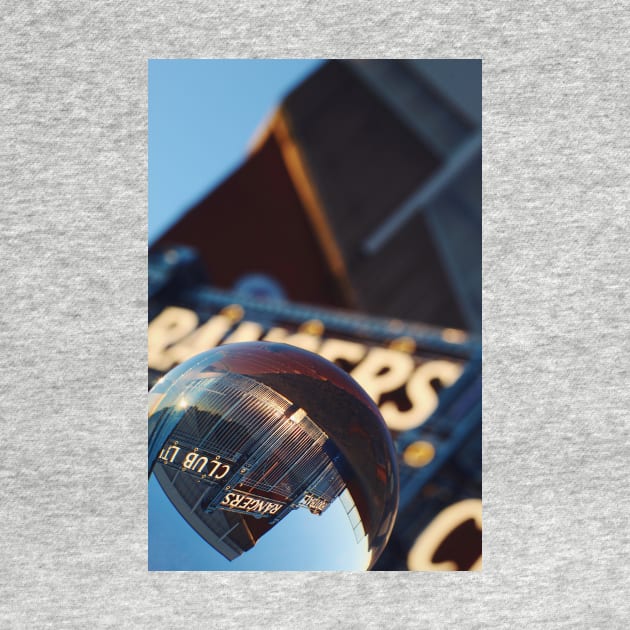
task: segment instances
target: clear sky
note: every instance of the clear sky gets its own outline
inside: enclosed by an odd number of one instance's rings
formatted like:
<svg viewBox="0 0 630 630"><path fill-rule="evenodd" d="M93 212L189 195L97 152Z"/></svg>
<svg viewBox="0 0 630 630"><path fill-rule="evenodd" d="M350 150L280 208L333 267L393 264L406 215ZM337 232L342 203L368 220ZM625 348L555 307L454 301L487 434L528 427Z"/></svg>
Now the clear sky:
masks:
<svg viewBox="0 0 630 630"><path fill-rule="evenodd" d="M232 172L244 160L251 137L284 96L323 62L317 60L149 60L149 243L153 241L185 211Z"/></svg>

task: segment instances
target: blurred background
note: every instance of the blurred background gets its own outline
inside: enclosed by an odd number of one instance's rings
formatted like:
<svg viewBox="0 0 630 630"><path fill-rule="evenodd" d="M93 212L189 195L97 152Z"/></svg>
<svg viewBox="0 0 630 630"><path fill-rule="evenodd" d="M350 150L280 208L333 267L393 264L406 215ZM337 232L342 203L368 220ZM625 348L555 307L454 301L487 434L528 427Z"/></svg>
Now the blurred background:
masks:
<svg viewBox="0 0 630 630"><path fill-rule="evenodd" d="M151 60L149 66L149 385L188 356L222 343L258 339L284 341L322 354L352 374L378 403L394 438L401 468L401 505L394 534L376 569L468 570L481 568L481 60Z"/></svg>
<svg viewBox="0 0 630 630"><path fill-rule="evenodd" d="M149 191L149 243L153 242L182 215L246 160L252 139L286 94L324 62L317 60L149 60L149 158L150 168Z"/></svg>

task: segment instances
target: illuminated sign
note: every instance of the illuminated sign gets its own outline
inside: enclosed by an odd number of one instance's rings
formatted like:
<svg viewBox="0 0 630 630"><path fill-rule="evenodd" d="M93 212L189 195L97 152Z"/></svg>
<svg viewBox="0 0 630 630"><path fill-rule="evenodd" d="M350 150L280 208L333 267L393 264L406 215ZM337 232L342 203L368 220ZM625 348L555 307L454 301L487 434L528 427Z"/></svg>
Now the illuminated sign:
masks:
<svg viewBox="0 0 630 630"><path fill-rule="evenodd" d="M276 326L266 329L258 322L241 320L244 312L235 304L232 312L227 312L230 306L201 324L195 311L186 308L170 306L161 311L149 324L148 337L148 368L163 372L195 355L224 343L262 340L286 343L314 352L331 361L350 366L349 372L379 406L381 412L390 430L403 431L418 427L434 412L438 404L438 394L434 386L449 387L460 377L464 366L461 361L446 359L427 359L399 349L374 346L346 339L323 337L317 327L305 325L299 330L292 332L286 328Z"/></svg>
<svg viewBox="0 0 630 630"><path fill-rule="evenodd" d="M330 503L324 499L313 495L309 493L306 493L301 502L300 505L306 507L314 514L320 514L328 507Z"/></svg>
<svg viewBox="0 0 630 630"><path fill-rule="evenodd" d="M258 516L268 516L276 514L282 508L284 504L267 499L248 493L240 491L227 492L219 504L219 508L237 512L252 513Z"/></svg>
<svg viewBox="0 0 630 630"><path fill-rule="evenodd" d="M431 329L423 325L277 301L248 302L247 297L202 287L186 293L165 295L149 309L148 355L150 387L171 368L200 353L222 345L259 340L287 344L316 353L349 373L377 404L395 440L401 440L402 489L414 488L406 493L406 510L394 535L397 552L382 558L379 570L479 570L481 566L481 502L476 498L445 505L442 499L432 501L421 491L429 482L441 488L442 480L435 475L439 462L446 462L450 483L467 485L463 496L477 496L480 475L474 447L462 447L461 438L480 423L479 348L475 339L470 340L462 331ZM209 441L201 438L213 427L204 425L203 429L172 434L162 452L159 479L169 496L182 493L180 510L193 509L205 525L195 529L228 558L233 550L226 551L203 527L215 533L218 541L237 522L220 520L241 518L259 528L270 528L298 508L319 516L335 502L345 486L342 479L330 484L322 472L322 482L298 483L290 471L295 459L283 456L291 450L277 442L274 462L254 455L255 446L228 448L217 438L220 428ZM308 418L306 409L290 410L282 421L287 440L298 428L305 432ZM251 431L237 422L229 435L246 437ZM451 448L453 430L458 430L456 451ZM171 482L162 475L169 466L172 471ZM320 451L321 443L308 452L314 456ZM320 464L314 460L307 468L314 471ZM352 523L356 511L345 509ZM190 417L192 401L186 396L186 403ZM237 547L243 551L245 543L239 539ZM256 530L256 540L265 532Z"/></svg>
<svg viewBox="0 0 630 630"><path fill-rule="evenodd" d="M195 473L201 476L202 479L215 480L220 480L226 477L231 469L232 465L222 460L220 456L208 454L204 454L197 448L188 449L182 447L178 441L172 441L163 447L157 459L163 464L178 468L189 473Z"/></svg>
<svg viewBox="0 0 630 630"><path fill-rule="evenodd" d="M437 515L418 537L409 552L407 560L408 568L413 571L442 571L465 570L479 571L482 567L481 549L482 503L480 499L466 499L449 506ZM454 537L464 538L471 538L467 529L472 530L472 543L467 541L465 554L450 539ZM466 561L461 559L466 556Z"/></svg>

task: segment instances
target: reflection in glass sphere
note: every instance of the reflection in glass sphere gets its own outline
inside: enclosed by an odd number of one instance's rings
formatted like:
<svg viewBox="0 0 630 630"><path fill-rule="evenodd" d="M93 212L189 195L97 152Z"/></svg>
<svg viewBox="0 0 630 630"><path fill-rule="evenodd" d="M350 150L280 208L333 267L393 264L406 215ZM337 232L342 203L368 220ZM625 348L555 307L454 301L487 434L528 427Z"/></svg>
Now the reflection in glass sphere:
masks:
<svg viewBox="0 0 630 630"><path fill-rule="evenodd" d="M395 520L398 498L398 474L391 438L375 404L353 379L333 364L312 353L284 344L256 342L226 345L196 356L173 369L149 391L149 569L161 570L355 570L371 568L386 544Z"/></svg>

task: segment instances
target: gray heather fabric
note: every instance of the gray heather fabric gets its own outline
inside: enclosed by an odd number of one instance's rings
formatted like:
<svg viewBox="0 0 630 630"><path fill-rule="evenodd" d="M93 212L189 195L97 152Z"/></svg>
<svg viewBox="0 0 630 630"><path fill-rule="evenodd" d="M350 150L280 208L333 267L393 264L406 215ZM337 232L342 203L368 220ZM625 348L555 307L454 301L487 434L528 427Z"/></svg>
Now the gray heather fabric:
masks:
<svg viewBox="0 0 630 630"><path fill-rule="evenodd" d="M170 627L266 628L627 627L629 614L627 453L628 441L628 263L626 221L628 206L628 3L618 2L448 3L374 2L165 2L5 2L0 36L2 129L0 147L3 300L0 339L2 441L0 451L3 496L0 624L1 628ZM145 478L147 97L146 58L191 56L484 57L484 317L485 353L484 430L484 568L482 574L149 574L146 569Z"/></svg>

